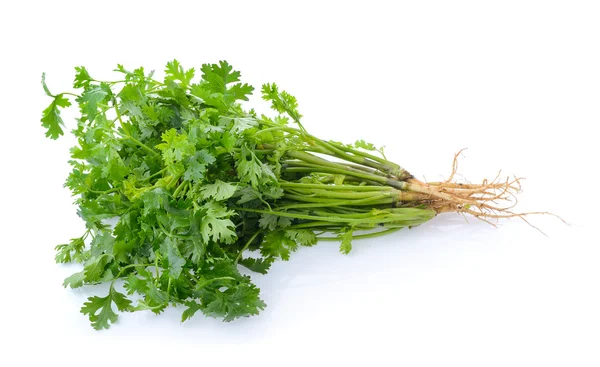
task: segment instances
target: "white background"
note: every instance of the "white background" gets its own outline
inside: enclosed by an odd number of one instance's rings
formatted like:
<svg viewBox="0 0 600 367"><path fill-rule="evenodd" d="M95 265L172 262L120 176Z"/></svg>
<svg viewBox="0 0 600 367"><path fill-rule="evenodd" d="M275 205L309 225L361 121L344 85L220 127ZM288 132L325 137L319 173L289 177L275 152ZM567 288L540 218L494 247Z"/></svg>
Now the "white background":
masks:
<svg viewBox="0 0 600 367"><path fill-rule="evenodd" d="M2 231L0 308L3 366L24 366L34 362L65 366L126 365L209 365L300 365L511 366L600 366L600 242L598 238L598 126L600 115L600 10L597 1L388 1L343 2L171 1L158 2L88 1L4 1L0 7L0 74ZM350 142L361 138L386 147L389 156L419 177L437 181L449 174L453 153L466 146L459 171L472 182L495 175L498 169L526 178L520 200L520 210L549 210L567 219L570 227L551 217L530 217L547 237L518 220L505 221L497 228L453 214L442 215L418 228L377 239L358 241L349 257L340 255L334 242L299 250L288 263L276 263L268 275L254 277L268 306L260 316L228 323L200 316L180 325L180 310L172 309L158 317L148 313L124 314L109 331L95 332L78 309L87 296L104 293L105 288L63 290L62 279L79 268L54 264L54 246L80 234L83 227L63 183L68 171L68 150L74 139L47 140L38 120L49 101L40 88L40 74L46 70L51 91L68 91L77 65L86 65L93 75L106 76L118 64L160 70L173 57L189 67L225 59L242 71L243 80L257 86L271 80L298 97L306 128L318 136ZM250 103L265 111L257 96ZM66 114L66 124L72 126L74 114Z"/></svg>

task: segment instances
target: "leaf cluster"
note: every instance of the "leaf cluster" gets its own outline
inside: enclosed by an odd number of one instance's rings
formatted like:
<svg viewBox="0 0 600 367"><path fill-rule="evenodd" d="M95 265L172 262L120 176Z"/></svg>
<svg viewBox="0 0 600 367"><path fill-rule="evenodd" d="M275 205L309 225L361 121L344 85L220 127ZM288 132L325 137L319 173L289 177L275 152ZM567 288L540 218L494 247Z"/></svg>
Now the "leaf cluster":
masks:
<svg viewBox="0 0 600 367"><path fill-rule="evenodd" d="M225 61L202 65L198 70L184 68L176 59L167 64L161 81L141 67L130 71L121 65L117 65L115 81L99 81L83 66L77 67L73 86L77 93L51 94L42 78L43 88L52 101L44 111L41 121L48 137L55 139L65 132L60 110L76 104L80 114L72 131L78 142L71 150L71 171L64 184L74 195L79 215L86 223L85 234L57 247L56 262L81 262L83 269L64 280L64 286L73 288L106 282L111 284L106 297L90 297L81 309L97 330L107 328L118 319L118 312L150 311L158 314L171 305L183 306L182 322L199 313L228 321L257 314L266 307L250 277L240 271L240 265L250 271L265 274L276 259L287 260L298 247L317 244L319 234L332 232L341 243L340 251L349 253L354 230L395 229L418 224L431 217L431 213L414 207L409 215L401 208L393 208L394 200L384 174L399 171L399 166L365 152L379 150L362 140L352 145L323 141L307 133L301 125L296 98L272 84L262 86L262 97L270 103L276 115L269 117L243 108L254 88L240 81L241 74ZM330 155L349 162L345 165L324 160L312 153ZM350 165L363 164L381 172L376 175L357 170ZM364 191L364 184L375 185L373 191Z"/></svg>

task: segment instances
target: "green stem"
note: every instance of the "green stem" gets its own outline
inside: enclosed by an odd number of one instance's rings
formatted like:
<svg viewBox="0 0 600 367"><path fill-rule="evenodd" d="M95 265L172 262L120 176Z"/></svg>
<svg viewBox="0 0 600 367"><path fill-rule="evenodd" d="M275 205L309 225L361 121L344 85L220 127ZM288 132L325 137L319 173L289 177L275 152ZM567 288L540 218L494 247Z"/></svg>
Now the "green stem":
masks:
<svg viewBox="0 0 600 367"><path fill-rule="evenodd" d="M184 180L183 180L177 188L173 194L173 198L176 199L182 190L184 186L185 185L189 182Z"/></svg>
<svg viewBox="0 0 600 367"><path fill-rule="evenodd" d="M154 263L155 268L155 272L156 276L155 280L155 284L159 284L158 283L160 279L159 269L158 262L158 254L159 253L155 252L155 265Z"/></svg>
<svg viewBox="0 0 600 367"><path fill-rule="evenodd" d="M126 139L130 140L145 150L149 153L156 157L160 157L160 154L149 147L140 141L130 135L126 133L117 132L119 135Z"/></svg>
<svg viewBox="0 0 600 367"><path fill-rule="evenodd" d="M150 264L131 264L121 268L117 275L113 280L111 283L111 287L113 287L114 284L119 278L125 270L134 267L147 267L152 265Z"/></svg>
<svg viewBox="0 0 600 367"><path fill-rule="evenodd" d="M241 257L243 253L250 245L256 238L261 232L262 231L257 231L246 243L243 248L242 248L234 261L234 264L237 264Z"/></svg>
<svg viewBox="0 0 600 367"><path fill-rule="evenodd" d="M191 238L193 236L188 235L174 234L167 230L160 221L157 221L159 227L164 234L169 237L173 237L185 239Z"/></svg>
<svg viewBox="0 0 600 367"><path fill-rule="evenodd" d="M304 196L285 194L284 198L307 203L313 203L311 204L293 204L278 207L278 209L288 209L296 207L301 208L332 206L340 206L367 205L391 204L396 201L387 195L383 195L361 199L347 200L332 200L321 198L313 198Z"/></svg>
<svg viewBox="0 0 600 367"><path fill-rule="evenodd" d="M236 207L232 210L244 211L248 212L268 214L291 218L298 219L303 219L319 221L326 221L336 223L354 223L359 224L374 223L374 224L403 221L407 225L416 225L424 222L434 217L436 212L428 209L406 208L404 209L413 209L404 214L386 213L383 217L379 217L374 213L371 219L365 218L360 218L356 219L352 218L347 218L328 216L317 216L307 214L273 211Z"/></svg>
<svg viewBox="0 0 600 367"><path fill-rule="evenodd" d="M57 96L64 95L68 95L73 96L78 98L82 96L79 95L74 93L66 92L62 92L64 93L61 93Z"/></svg>
<svg viewBox="0 0 600 367"><path fill-rule="evenodd" d="M352 238L355 239L361 239L372 238L386 235L400 230L402 227L400 228L392 228L381 231L364 234L357 235L353 235ZM340 241L339 237L317 237L318 242L319 241Z"/></svg>
<svg viewBox="0 0 600 367"><path fill-rule="evenodd" d="M169 168L164 168L159 171L142 180L141 182L143 182L161 174L167 170Z"/></svg>
<svg viewBox="0 0 600 367"><path fill-rule="evenodd" d="M330 141L330 144L335 146L344 151L349 152L353 154L360 155L388 166L395 167L399 169L401 169L401 167L395 163L389 161L383 158L367 153L363 151L345 146L342 144Z"/></svg>
<svg viewBox="0 0 600 367"><path fill-rule="evenodd" d="M305 152L297 151L288 151L287 155L292 158L298 159L310 165L303 164L307 167L315 168L317 172L334 173L343 174L370 180L383 184L388 184L388 181L393 181L388 178L372 174L337 163L332 162ZM284 162L290 165L298 165L298 162Z"/></svg>
<svg viewBox="0 0 600 367"><path fill-rule="evenodd" d="M99 191L93 190L86 186L87 190L92 193L99 194L106 194L119 191L121 189L117 188L113 188L108 190L103 191Z"/></svg>
<svg viewBox="0 0 600 367"><path fill-rule="evenodd" d="M344 151L329 143L315 137L311 136L311 137L315 142L331 152L327 154L355 163L373 168L386 173L395 174L397 173L397 169L381 163L370 160L363 156L359 156L351 155Z"/></svg>
<svg viewBox="0 0 600 367"><path fill-rule="evenodd" d="M359 192L335 191L321 190L317 189L309 190L303 190L295 189L289 191L298 194L305 194L311 197L324 198L347 199L360 199L380 197L382 196L387 197L398 197L396 190L392 191L388 190Z"/></svg>
<svg viewBox="0 0 600 367"><path fill-rule="evenodd" d="M279 181L279 186L286 188L286 187L300 189L306 189L310 190L314 189L325 190L333 190L338 191L345 190L353 192L374 191L396 191L396 189L390 187L384 186L369 186L347 185L337 185L319 184L299 183L283 181Z"/></svg>

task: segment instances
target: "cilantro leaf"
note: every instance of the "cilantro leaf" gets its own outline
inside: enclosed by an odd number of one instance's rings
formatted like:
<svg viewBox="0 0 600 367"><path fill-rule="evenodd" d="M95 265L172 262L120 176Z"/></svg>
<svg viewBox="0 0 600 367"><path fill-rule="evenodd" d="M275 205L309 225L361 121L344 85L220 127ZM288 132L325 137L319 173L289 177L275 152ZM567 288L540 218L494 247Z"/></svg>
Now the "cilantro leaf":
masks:
<svg viewBox="0 0 600 367"><path fill-rule="evenodd" d="M168 164L181 161L194 155L195 151L195 147L188 139L186 134L179 134L175 129L171 129L163 133L161 137L164 142L155 146L163 152L163 159Z"/></svg>
<svg viewBox="0 0 600 367"><path fill-rule="evenodd" d="M97 296L89 297L81 309L81 313L88 315L93 327L97 330L108 329L111 324L116 322L119 316L112 310L112 304L113 302L119 311L131 311L131 301L124 295L116 291L111 286L109 293L106 297L99 297Z"/></svg>
<svg viewBox="0 0 600 367"><path fill-rule="evenodd" d="M75 78L73 85L74 88L87 88L89 85L93 80L89 74L88 70L83 66L74 67L76 71Z"/></svg>
<svg viewBox="0 0 600 367"><path fill-rule="evenodd" d="M112 256L107 254L103 254L99 256L95 257L87 261L84 267L85 277L85 281L90 282L98 281L102 276L104 272L106 267L112 260Z"/></svg>
<svg viewBox="0 0 600 367"><path fill-rule="evenodd" d="M368 143L361 139L362 140L357 140L354 145L357 148L361 148L366 150L373 151L377 150L377 149L372 143Z"/></svg>
<svg viewBox="0 0 600 367"><path fill-rule="evenodd" d="M252 271L262 274L267 274L270 267L274 260L274 257L269 257L265 258L257 258L259 259L251 258L244 258L240 259L238 263L242 265Z"/></svg>
<svg viewBox="0 0 600 367"><path fill-rule="evenodd" d="M186 263L179 250L177 241L172 238L167 236L164 240L161 246L162 251L166 254L169 264L168 268L170 276L177 278L181 275L182 270Z"/></svg>
<svg viewBox="0 0 600 367"><path fill-rule="evenodd" d="M260 251L263 256L268 257L280 258L285 261L289 260L290 256L290 253L297 250L297 246L296 242L285 235L285 232L281 230L277 231L270 232L264 237L264 241L261 247Z"/></svg>
<svg viewBox="0 0 600 367"><path fill-rule="evenodd" d="M205 306L202 310L207 316L218 317L223 317L223 321L231 321L237 318L258 314L266 305L259 297L259 289L252 284L246 283L242 283L237 286L229 288L222 292L217 289L212 292L205 292L202 297L202 301Z"/></svg>
<svg viewBox="0 0 600 367"><path fill-rule="evenodd" d="M204 200L211 198L217 201L225 200L231 198L234 194L237 186L217 179L214 183L210 184L206 184L201 187L200 191L200 195Z"/></svg>
<svg viewBox="0 0 600 367"><path fill-rule="evenodd" d="M262 98L267 101L271 101L271 108L280 113L287 113L294 121L298 123L302 116L298 111L298 104L296 98L285 91L279 91L278 87L274 82L269 84L264 84L262 87Z"/></svg>
<svg viewBox="0 0 600 367"><path fill-rule="evenodd" d="M188 320L194 316L200 309L201 311L201 305L194 301L188 301L184 303L187 307L187 309L183 311L182 316L181 322Z"/></svg>
<svg viewBox="0 0 600 367"><path fill-rule="evenodd" d="M81 96L77 98L77 102L82 106L82 109L86 116L88 121L94 121L98 112L98 108L100 103L104 102L107 98L112 93L109 87L104 84L100 85L91 85L86 88Z"/></svg>
<svg viewBox="0 0 600 367"><path fill-rule="evenodd" d="M288 237L297 243L304 246L312 246L317 243L317 239L314 231L306 229L299 229L295 230L289 229L286 232L286 236Z"/></svg>
<svg viewBox="0 0 600 367"><path fill-rule="evenodd" d="M211 239L216 242L220 242L221 241L225 243L230 244L234 242L236 238L236 234L234 230L235 226L229 217L234 216L235 212L228 210L223 206L215 202L209 202L204 205L205 215L202 217L200 227L201 231L201 235L204 241L207 242Z"/></svg>
<svg viewBox="0 0 600 367"><path fill-rule="evenodd" d="M186 89L194 77L196 71L192 68L186 71L183 68L178 60L173 60L167 63L165 71L166 75L165 82L167 84L173 81L180 81L183 88Z"/></svg>
<svg viewBox="0 0 600 367"><path fill-rule="evenodd" d="M339 234L339 238L341 242L340 247L340 252L344 254L348 254L352 249L353 229L349 227L346 227L341 230Z"/></svg>
<svg viewBox="0 0 600 367"><path fill-rule="evenodd" d="M68 99L61 94L55 96L51 104L43 111L41 121L43 127L47 129L46 136L52 139L57 139L59 136L64 134L62 127L64 124L60 114L59 107L69 107L71 104Z"/></svg>
<svg viewBox="0 0 600 367"><path fill-rule="evenodd" d="M83 237L75 238L70 240L72 241L68 244L62 244L55 247L55 249L57 252L55 259L57 263L68 263L75 259L81 255L85 245L84 242Z"/></svg>
<svg viewBox="0 0 600 367"><path fill-rule="evenodd" d="M72 288L77 288L83 286L85 278L85 274L84 271L80 271L73 274L66 278L65 279L63 283L63 287L67 288L69 286Z"/></svg>
<svg viewBox="0 0 600 367"><path fill-rule="evenodd" d="M275 230L279 228L284 228L288 226L292 223L290 218L271 214L263 214L259 220L259 227L263 229L267 229L271 231Z"/></svg>

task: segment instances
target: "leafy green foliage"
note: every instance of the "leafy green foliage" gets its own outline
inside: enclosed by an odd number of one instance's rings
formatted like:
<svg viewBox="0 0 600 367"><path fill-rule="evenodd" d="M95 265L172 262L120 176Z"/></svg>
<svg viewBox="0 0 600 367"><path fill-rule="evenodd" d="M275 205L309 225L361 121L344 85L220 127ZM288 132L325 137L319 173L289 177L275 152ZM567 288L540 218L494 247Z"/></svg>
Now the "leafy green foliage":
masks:
<svg viewBox="0 0 600 367"><path fill-rule="evenodd" d="M340 252L344 254L348 254L352 249L353 228L343 228L340 233L339 235L340 243Z"/></svg>
<svg viewBox="0 0 600 367"><path fill-rule="evenodd" d="M53 98L53 100L47 108L43 110L41 122L43 127L47 129L46 136L52 139L57 139L59 136L64 134L62 127L64 123L61 117L59 107L63 108L71 106L71 104L68 99L64 97L64 94L52 95L47 86L45 80L45 74L42 74L42 85L44 90L47 95Z"/></svg>
<svg viewBox="0 0 600 367"><path fill-rule="evenodd" d="M209 199L211 198L217 201L225 200L230 198L235 194L236 186L230 183L227 183L217 179L214 183L204 185L200 190L200 196L204 199Z"/></svg>
<svg viewBox="0 0 600 367"><path fill-rule="evenodd" d="M118 316L113 310L112 306L113 302L119 311L130 311L131 307L131 301L124 295L114 290L114 287L111 286L109 293L106 297L99 297L95 296L88 298L81 309L81 312L88 315L93 327L97 330L109 328L110 324L117 322Z"/></svg>
<svg viewBox="0 0 600 367"><path fill-rule="evenodd" d="M60 110L76 102L80 114L72 131L77 141L69 161L72 169L64 185L73 192L80 217L85 221L86 230L84 234L56 247L56 263L81 263L82 269L64 280L63 286L73 288L102 283L111 283L106 297L91 296L81 309L96 329L105 329L118 320L118 312L150 311L160 315L169 305L185 305L182 322L198 314L230 320L257 314L266 306L251 278L240 273L238 266L264 275L276 259L286 260L301 246L314 246L320 238L314 232L337 233L343 254L350 252L354 229L367 230L389 225L394 228L416 225L432 218L433 211L406 206L397 208L394 201L384 202L391 188L380 183L391 181L388 167L399 167L359 151L377 150L374 146L361 140L352 145L323 141L307 133L300 123L297 99L273 83L262 85L262 98L270 102L276 116L269 117L244 108L241 101L246 101L255 88L241 82L241 74L225 61L186 70L176 59L167 63L162 82L140 67L131 71L119 64L115 70L120 75L113 81L95 80L84 66L76 66L73 86L78 93L51 94L42 75L43 91L53 100L43 112L41 121L48 137L55 139L64 133ZM336 156L337 160L327 161L312 153ZM126 295L115 290L118 281L122 282ZM358 170L355 165L364 161L368 170ZM288 126L290 120L300 128ZM246 249L254 254L246 258ZM379 209L369 212L369 205Z"/></svg>

